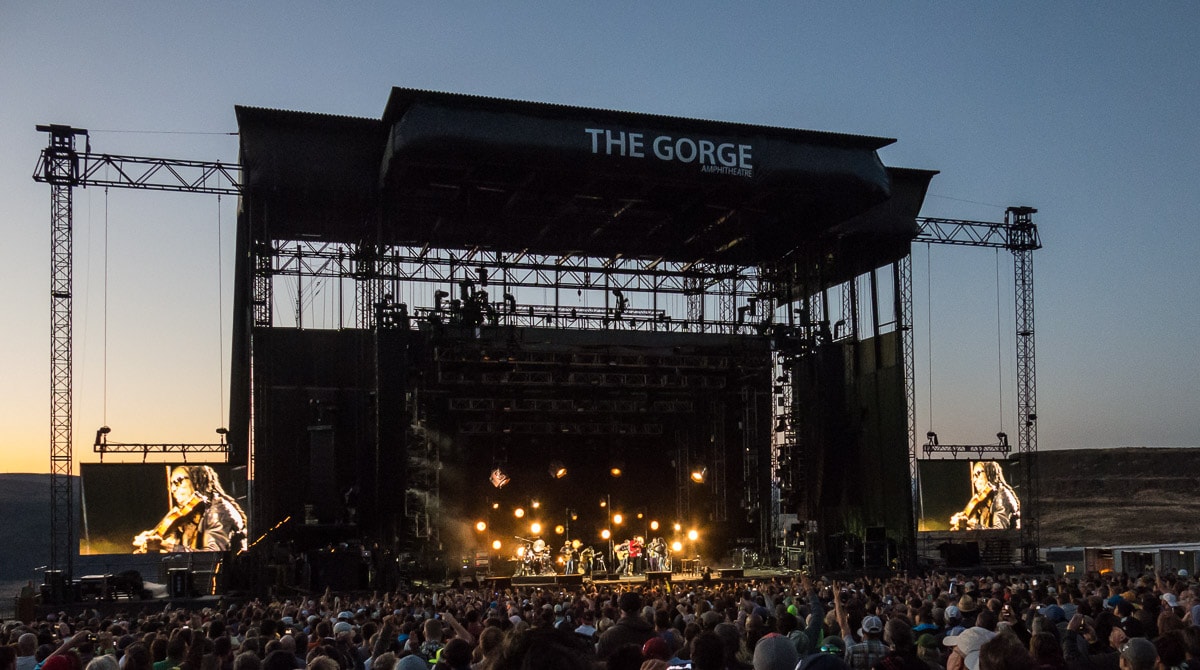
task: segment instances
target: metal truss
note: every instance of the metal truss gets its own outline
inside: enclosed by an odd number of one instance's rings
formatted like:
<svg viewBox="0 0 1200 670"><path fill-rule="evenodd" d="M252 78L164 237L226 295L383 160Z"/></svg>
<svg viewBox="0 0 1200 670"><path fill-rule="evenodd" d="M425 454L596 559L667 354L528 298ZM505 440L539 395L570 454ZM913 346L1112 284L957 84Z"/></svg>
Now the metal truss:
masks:
<svg viewBox="0 0 1200 670"><path fill-rule="evenodd" d="M238 166L212 162L134 157L92 153L86 130L63 125L38 125L37 131L49 133L49 143L39 156L32 179L51 185L51 505L50 569L63 570L68 579L72 577L75 550L72 493L72 402L73 188L91 186L230 195L241 193L240 170ZM76 145L76 137L85 137L85 150L81 152Z"/></svg>
<svg viewBox="0 0 1200 670"><path fill-rule="evenodd" d="M179 454L185 456L190 453L199 454L228 453L229 449L224 437L227 431L223 428L218 430L222 440L218 443L132 443L110 442L107 435L112 431L105 426L97 430L93 448L93 452L101 454L101 460L104 454L142 454L144 458L151 454Z"/></svg>
<svg viewBox="0 0 1200 670"><path fill-rule="evenodd" d="M80 182L80 155L76 149L76 136L88 137L86 131L63 126L38 126L37 130L50 133L48 148L43 150L34 178L51 184L51 450L50 477L51 495L50 569L63 571L66 578L71 579L73 571L74 537L72 486L73 461L72 444L73 378L72 374L73 250L73 187Z"/></svg>
<svg viewBox="0 0 1200 670"><path fill-rule="evenodd" d="M1040 542L1039 498L1040 494L1039 478L1031 456L1037 452L1036 373L1036 354L1034 336L1034 294L1032 252L1042 247L1037 227L1032 221L1032 215L1038 211L1030 207L1011 207L1006 210L1005 222L986 222L929 218L918 218L919 233L915 241L933 243L1009 250L1014 258L1015 310L1017 345L1016 359L1018 426L1018 450L1028 491L1026 505L1022 515L1021 540L1024 547L1036 549ZM935 438L925 445L926 453L987 453L1007 455L1011 452L1005 435L997 445L937 445ZM906 365L906 388L913 383L911 340L910 335L905 342ZM911 315L912 290L910 269L901 289L907 303L904 311ZM915 436L915 415L912 408L913 396L909 395L910 435ZM910 469L916 469L914 449L910 454ZM905 260L911 265L911 255Z"/></svg>

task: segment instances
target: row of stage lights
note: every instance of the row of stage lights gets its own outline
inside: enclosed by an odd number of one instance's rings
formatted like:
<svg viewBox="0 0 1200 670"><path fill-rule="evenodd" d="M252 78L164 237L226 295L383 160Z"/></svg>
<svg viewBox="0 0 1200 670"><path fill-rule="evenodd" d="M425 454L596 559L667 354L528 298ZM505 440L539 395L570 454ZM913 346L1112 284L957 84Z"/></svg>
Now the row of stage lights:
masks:
<svg viewBox="0 0 1200 670"><path fill-rule="evenodd" d="M501 488L511 482L511 478L501 468L495 467L489 476L489 481L497 489ZM699 465L689 470L689 478L693 483L702 484L707 481L708 471L707 466ZM568 473L567 467L560 461L552 461L549 465L548 470L550 477L554 479L564 479ZM610 465L609 473L612 478L620 478L624 472L624 465L618 461Z"/></svg>
<svg viewBox="0 0 1200 670"><path fill-rule="evenodd" d="M540 536L545 528L540 521L532 521L529 526L529 532L534 536ZM626 520L624 514L617 512L610 515L611 525L615 527L624 524ZM603 528L599 534L599 539L607 542L613 540L613 532L608 528ZM693 528L688 530L685 535L688 541L694 543L699 539L699 531ZM479 534L488 531L488 523L484 520L478 520L475 525L475 529ZM513 511L514 517L519 520L523 519L528 515L524 507L516 507ZM652 520L646 525L651 533L657 533L661 527L660 521ZM558 523L553 529L554 533L560 536L567 533L567 525ZM677 539L671 543L671 551L678 552L683 549L683 541ZM682 524L676 522L673 526L674 535L678 537L684 532ZM502 549L503 543L497 539L492 541L492 549L498 551ZM598 505L603 509L609 509L609 498L603 498ZM578 519L578 514L572 510L567 510L568 516L572 522ZM540 509L540 503L536 500L532 500L530 506L534 510ZM501 504L497 502L492 502L492 510L498 510ZM640 512L636 515L638 520L644 520L644 514ZM574 540L577 544L580 540Z"/></svg>

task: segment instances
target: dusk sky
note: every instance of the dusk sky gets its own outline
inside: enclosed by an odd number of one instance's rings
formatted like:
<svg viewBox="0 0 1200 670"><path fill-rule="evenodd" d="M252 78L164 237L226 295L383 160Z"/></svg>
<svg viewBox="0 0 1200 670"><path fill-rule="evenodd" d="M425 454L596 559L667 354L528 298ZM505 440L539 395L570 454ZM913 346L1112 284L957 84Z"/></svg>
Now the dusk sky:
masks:
<svg viewBox="0 0 1200 670"><path fill-rule="evenodd" d="M368 3L0 2L0 211L3 295L0 472L50 471L50 188L30 178L46 137L34 127L49 122L88 128L94 152L237 162L235 105L379 118L393 86L640 112L897 138L879 153L886 165L937 170L922 215L1001 222L1007 205L1032 205L1045 248L1035 253L1039 447L1200 446L1200 299L1200 131L1199 2L809 3L514 3L504 2ZM88 188L75 190L75 455L90 462L95 429L110 424L115 442L209 442L227 421L235 198ZM921 244L913 252L918 433L936 429L944 443L985 443L1001 429L1015 435L1013 272L1008 252Z"/></svg>

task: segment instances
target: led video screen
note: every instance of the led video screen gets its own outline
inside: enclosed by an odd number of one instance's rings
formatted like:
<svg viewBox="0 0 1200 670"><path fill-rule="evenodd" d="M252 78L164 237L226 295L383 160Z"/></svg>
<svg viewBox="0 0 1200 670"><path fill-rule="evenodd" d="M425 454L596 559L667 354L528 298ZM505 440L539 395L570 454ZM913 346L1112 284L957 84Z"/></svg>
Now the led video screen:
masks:
<svg viewBox="0 0 1200 670"><path fill-rule="evenodd" d="M248 535L247 516L236 492L245 490L244 482L234 482L230 464L96 464L80 465L82 514L79 531L81 555L110 554L241 551L245 549Z"/></svg>
<svg viewBox="0 0 1200 670"><path fill-rule="evenodd" d="M920 508L919 531L1007 530L1020 528L1020 501L1018 493L1010 482L1011 463L993 460L924 460L919 462L920 492Z"/></svg>

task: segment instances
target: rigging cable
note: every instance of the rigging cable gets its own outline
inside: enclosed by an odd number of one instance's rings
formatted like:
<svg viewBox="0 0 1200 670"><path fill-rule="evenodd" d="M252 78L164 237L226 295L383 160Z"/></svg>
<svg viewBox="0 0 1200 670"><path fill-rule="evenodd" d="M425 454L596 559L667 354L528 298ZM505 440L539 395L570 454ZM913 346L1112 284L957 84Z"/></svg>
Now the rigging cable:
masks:
<svg viewBox="0 0 1200 670"><path fill-rule="evenodd" d="M1000 249L995 249L995 271L996 305L997 343L997 370L999 409L999 431L1004 433L1004 420L1002 346L1001 304L1000 285Z"/></svg>
<svg viewBox="0 0 1200 670"><path fill-rule="evenodd" d="M932 358L933 354L932 347L932 312L931 279L932 270L931 265L931 243L926 242L927 259L926 264L927 288L927 345L928 385L928 396L929 430L933 431L933 371Z"/></svg>
<svg viewBox="0 0 1200 670"><path fill-rule="evenodd" d="M104 250L103 273L103 308L102 331L102 361L102 425L107 425L107 366L108 358L107 345L108 323L108 284L109 274L108 267L109 257L108 244L109 240L108 207L109 187L106 186L104 192Z"/></svg>
<svg viewBox="0 0 1200 670"><path fill-rule="evenodd" d="M222 222L221 209L222 197L219 193L217 197L218 211L217 243L218 291L218 353L218 388L219 392L218 425L222 427L226 425L224 421L223 368L223 281L222 254Z"/></svg>

